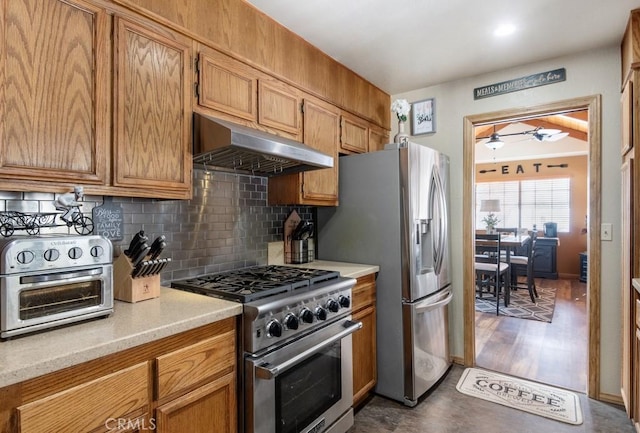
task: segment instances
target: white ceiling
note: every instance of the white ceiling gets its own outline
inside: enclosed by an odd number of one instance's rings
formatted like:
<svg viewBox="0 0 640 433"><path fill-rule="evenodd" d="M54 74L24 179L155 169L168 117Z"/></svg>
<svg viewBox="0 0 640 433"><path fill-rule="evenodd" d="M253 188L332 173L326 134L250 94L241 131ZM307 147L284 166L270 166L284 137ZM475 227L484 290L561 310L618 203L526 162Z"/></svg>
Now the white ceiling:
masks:
<svg viewBox="0 0 640 433"><path fill-rule="evenodd" d="M246 0L275 20L391 95L461 78L499 70L590 49L620 44L630 10L640 7L640 0L451 0L284 0ZM493 35L494 27L507 23L513 24L517 29L511 36L499 38Z"/></svg>

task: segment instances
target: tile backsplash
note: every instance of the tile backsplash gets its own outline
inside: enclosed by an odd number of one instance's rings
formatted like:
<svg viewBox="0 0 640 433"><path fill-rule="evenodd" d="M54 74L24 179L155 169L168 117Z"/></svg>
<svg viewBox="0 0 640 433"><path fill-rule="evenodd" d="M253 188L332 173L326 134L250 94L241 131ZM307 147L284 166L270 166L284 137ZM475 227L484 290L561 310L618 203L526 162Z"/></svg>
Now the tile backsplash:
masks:
<svg viewBox="0 0 640 433"><path fill-rule="evenodd" d="M314 208L303 206L267 206L267 178L219 171L193 170L193 198L189 200L165 200L113 197L113 203L122 206L124 223L124 237L122 241L113 241L115 257L127 248L133 234L143 229L151 241L160 234L166 235L167 247L162 256L172 258L172 263L161 276L163 285L168 285L171 280L242 267L267 264L268 242L282 241L284 220L294 208L303 219L312 220ZM56 212L53 202L58 195L45 193L28 193L0 191L0 211L16 211L28 213L45 212ZM91 215L92 208L103 203L104 197L86 195L83 200L82 212ZM62 227L42 228L41 233L75 233L73 228ZM15 234L24 234L16 230Z"/></svg>

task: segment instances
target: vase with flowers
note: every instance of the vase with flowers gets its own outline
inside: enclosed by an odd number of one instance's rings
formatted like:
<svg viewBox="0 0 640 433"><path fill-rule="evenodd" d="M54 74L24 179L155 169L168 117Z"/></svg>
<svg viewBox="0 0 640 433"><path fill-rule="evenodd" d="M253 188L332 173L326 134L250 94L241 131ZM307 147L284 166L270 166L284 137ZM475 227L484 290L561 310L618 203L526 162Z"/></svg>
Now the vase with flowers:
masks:
<svg viewBox="0 0 640 433"><path fill-rule="evenodd" d="M391 111L395 113L398 119L398 133L394 137L394 142L400 144L408 142L409 135L405 133L405 124L407 120L407 116L410 112L411 106L406 99L396 99L391 105Z"/></svg>

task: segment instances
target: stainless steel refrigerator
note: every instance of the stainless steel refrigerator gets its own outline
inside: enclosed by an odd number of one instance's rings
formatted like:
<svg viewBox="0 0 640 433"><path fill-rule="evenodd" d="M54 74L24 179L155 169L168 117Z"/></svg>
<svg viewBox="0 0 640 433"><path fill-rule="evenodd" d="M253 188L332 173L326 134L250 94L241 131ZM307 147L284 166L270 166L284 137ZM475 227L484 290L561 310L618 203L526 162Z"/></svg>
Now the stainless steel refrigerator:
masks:
<svg viewBox="0 0 640 433"><path fill-rule="evenodd" d="M387 145L383 151L339 157L339 207L318 208L318 259L380 265L380 269L377 279L377 301L376 305L378 382L375 389L376 393L399 401L411 406L445 374L451 364L449 351L447 305L451 302L449 236L449 160L447 156L423 145L409 143L402 147Z"/></svg>

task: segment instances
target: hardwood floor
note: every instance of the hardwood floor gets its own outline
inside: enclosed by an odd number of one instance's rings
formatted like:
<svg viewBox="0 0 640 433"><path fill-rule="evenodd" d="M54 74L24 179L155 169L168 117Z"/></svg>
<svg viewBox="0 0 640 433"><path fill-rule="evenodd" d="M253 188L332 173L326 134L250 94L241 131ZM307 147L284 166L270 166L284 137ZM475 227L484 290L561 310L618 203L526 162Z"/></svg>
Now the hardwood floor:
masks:
<svg viewBox="0 0 640 433"><path fill-rule="evenodd" d="M575 280L558 280L536 279L538 287L555 287L558 291L553 319L551 323L508 317L476 312L476 364L480 367L580 392L586 392L587 378L587 343L586 284Z"/></svg>

